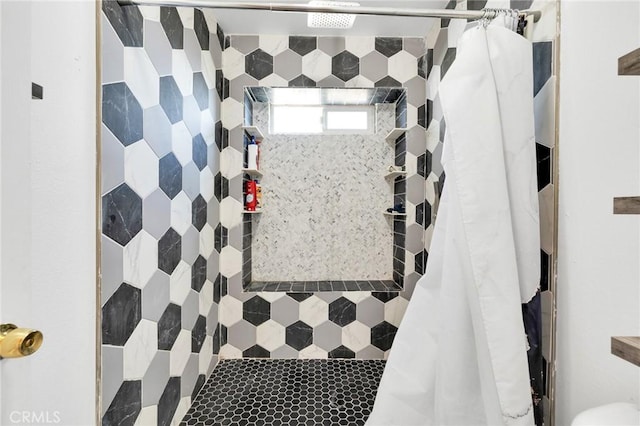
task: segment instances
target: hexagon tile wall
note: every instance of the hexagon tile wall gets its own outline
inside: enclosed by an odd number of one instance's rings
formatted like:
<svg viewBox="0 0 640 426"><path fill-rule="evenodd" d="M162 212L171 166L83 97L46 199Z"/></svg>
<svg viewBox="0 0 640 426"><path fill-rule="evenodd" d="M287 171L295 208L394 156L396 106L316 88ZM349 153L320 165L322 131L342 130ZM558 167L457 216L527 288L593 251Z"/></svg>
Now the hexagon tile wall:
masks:
<svg viewBox="0 0 640 426"><path fill-rule="evenodd" d="M212 14L200 10L150 7L120 7L115 1L104 1L102 13L103 89L102 122L102 337L103 341L102 424L167 424L182 417L215 365L219 344L214 344L214 334L218 327L218 308L221 280L219 273L219 204L222 194L219 176L219 162L222 139L220 132L221 42L224 37Z"/></svg>
<svg viewBox="0 0 640 426"><path fill-rule="evenodd" d="M231 35L229 46L222 53L224 79L230 87L222 100L222 124L229 134L228 144L222 151L222 179L229 181L229 192L221 203L221 225L229 238L221 253L222 276L227 279L220 303L220 321L223 339L220 355L226 357L320 358L332 357L370 359L383 359L389 348L417 281L422 274L426 258L424 231L431 232L431 206L425 199L425 179L427 175L425 117L426 83L422 67L426 59L424 38L366 37L310 37L269 35L241 36ZM305 293L243 292L243 258L243 228L251 229L251 224L242 221L242 167L244 143L242 126L245 121L244 90L246 86L365 87L407 87L406 111L399 111L399 122L406 123L407 131L400 150L405 158L397 163L407 165L406 196L407 218L393 231L404 234L406 252L404 256L404 291L386 292L357 291ZM397 195L405 192L404 182L401 188L396 188Z"/></svg>

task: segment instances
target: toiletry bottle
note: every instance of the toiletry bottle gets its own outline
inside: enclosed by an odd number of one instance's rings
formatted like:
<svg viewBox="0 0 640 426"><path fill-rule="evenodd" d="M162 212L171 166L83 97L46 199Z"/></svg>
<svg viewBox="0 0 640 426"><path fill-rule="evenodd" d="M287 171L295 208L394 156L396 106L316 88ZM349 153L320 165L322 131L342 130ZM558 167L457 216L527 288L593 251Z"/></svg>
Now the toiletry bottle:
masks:
<svg viewBox="0 0 640 426"><path fill-rule="evenodd" d="M255 181L256 183L256 209L260 210L263 206L262 201L262 187L259 181Z"/></svg>
<svg viewBox="0 0 640 426"><path fill-rule="evenodd" d="M257 169L260 170L261 168L261 141L256 141L257 151L257 157L256 161Z"/></svg>
<svg viewBox="0 0 640 426"><path fill-rule="evenodd" d="M256 185L254 180L250 180L246 182L245 207L247 211L255 211L256 207Z"/></svg>
<svg viewBox="0 0 640 426"><path fill-rule="evenodd" d="M251 140L247 148L248 152L248 169L258 170L258 146L255 139L255 136L251 136Z"/></svg>

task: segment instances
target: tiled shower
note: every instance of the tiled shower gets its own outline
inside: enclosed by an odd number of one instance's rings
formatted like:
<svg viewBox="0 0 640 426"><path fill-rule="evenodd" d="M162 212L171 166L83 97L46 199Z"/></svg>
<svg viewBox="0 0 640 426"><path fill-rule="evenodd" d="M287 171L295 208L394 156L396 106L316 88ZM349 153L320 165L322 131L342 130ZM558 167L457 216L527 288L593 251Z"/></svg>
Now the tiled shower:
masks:
<svg viewBox="0 0 640 426"><path fill-rule="evenodd" d="M238 266L232 273L240 272L239 253L243 230L241 154L244 150L243 123L244 87L269 86L295 87L303 79L306 87L381 87L407 87L406 113L400 113L398 119L406 123L406 136L399 142L407 172L406 178L395 183L400 188L405 185L412 189L407 195L406 203L407 215L405 219L396 219L391 226L400 234L406 233L407 252L402 254L403 291L326 291L311 293L258 292L248 293L243 291L243 281L239 274L229 277L226 297L221 300L220 319L223 341L220 354L226 358L258 353L274 358L304 357L323 358L339 354L365 359L382 359L388 350L411 293L424 268L424 231L430 224L430 215L425 206L424 180L426 133L418 118L424 111L424 79L419 75L418 62L425 53L424 40L420 38L328 37L229 36L229 46L223 53L223 74L229 85L229 95L222 103L222 126L229 129L229 146L223 149L222 158L236 159L236 166L231 168L229 196L221 202L222 227L228 231L230 247L221 254L221 262ZM246 320L244 311L260 308L265 321L255 324ZM417 94L409 98L412 88ZM255 228L257 219L251 219Z"/></svg>
<svg viewBox="0 0 640 426"><path fill-rule="evenodd" d="M102 306L103 324L102 373L102 424L170 424L181 420L201 389L213 388L206 381L219 359L235 358L384 360L414 289L426 266L435 212L431 211L445 178L439 161L445 129L437 92L438 84L455 57L456 40L466 23L443 19L423 38L375 37L309 37L269 35L225 35L211 10L162 7L121 7L112 1L104 1L102 15L103 96L102 155ZM405 89L405 108L396 108L394 126L407 129L394 144L395 163L405 165L406 175L391 184L394 194L404 199L407 216L387 221L393 240L389 277L397 287L328 287L324 289L284 287L246 289L252 283L252 242L261 218L243 213L245 125L252 124L255 107L245 101L247 87L367 88L372 91ZM533 387L541 417L542 402L548 394L545 383L549 344L542 344L547 322L538 327L540 306L549 306L551 298L548 288L552 255L553 192L551 156L554 144L553 124L537 122L539 189L543 218L541 295L523 312L531 318L536 332L529 334ZM554 104L552 42L542 41L534 44L536 115L547 119ZM448 7L464 8L467 2L453 2Z"/></svg>

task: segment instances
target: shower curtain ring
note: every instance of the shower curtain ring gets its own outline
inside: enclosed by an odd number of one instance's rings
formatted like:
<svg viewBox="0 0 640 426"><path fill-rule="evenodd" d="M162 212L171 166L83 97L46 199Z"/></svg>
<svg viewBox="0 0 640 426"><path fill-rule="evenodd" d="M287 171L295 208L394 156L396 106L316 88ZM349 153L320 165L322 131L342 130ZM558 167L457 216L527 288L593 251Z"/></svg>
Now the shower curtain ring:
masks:
<svg viewBox="0 0 640 426"><path fill-rule="evenodd" d="M495 17L495 9L490 8L486 8L484 9L483 10L483 15L481 19L480 18L480 23L485 30L488 26L491 19Z"/></svg>
<svg viewBox="0 0 640 426"><path fill-rule="evenodd" d="M513 31L516 32L518 31L520 13L518 9L512 9L511 11L512 19L512 23Z"/></svg>

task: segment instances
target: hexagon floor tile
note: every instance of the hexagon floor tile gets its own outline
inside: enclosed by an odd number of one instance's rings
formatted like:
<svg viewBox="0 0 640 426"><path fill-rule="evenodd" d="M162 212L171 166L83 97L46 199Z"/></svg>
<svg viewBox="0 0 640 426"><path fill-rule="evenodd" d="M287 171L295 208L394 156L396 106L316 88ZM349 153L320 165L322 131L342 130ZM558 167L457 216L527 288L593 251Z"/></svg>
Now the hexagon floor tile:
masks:
<svg viewBox="0 0 640 426"><path fill-rule="evenodd" d="M349 360L343 359L321 360L317 359L301 360L283 359L271 360L243 359L239 360L222 360L216 367L211 376L198 395L180 425L202 425L221 424L233 426L240 425L303 425L307 424L363 426L371 411L385 364L384 360Z"/></svg>

